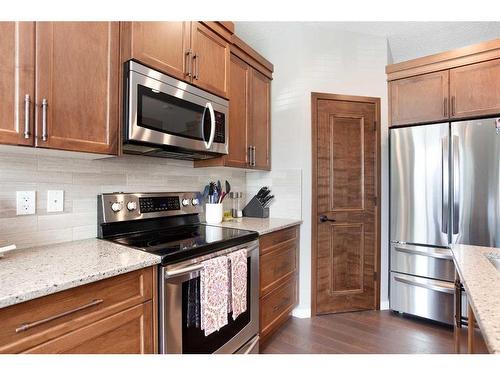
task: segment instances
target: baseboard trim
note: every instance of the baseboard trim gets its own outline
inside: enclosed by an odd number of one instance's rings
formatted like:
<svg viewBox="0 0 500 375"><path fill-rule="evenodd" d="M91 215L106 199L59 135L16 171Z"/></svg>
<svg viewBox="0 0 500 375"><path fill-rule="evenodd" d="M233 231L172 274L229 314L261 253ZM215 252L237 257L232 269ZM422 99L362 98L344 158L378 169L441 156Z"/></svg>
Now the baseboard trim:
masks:
<svg viewBox="0 0 500 375"><path fill-rule="evenodd" d="M304 308L296 307L292 312L292 316L302 319L311 317L311 309L309 308Z"/></svg>
<svg viewBox="0 0 500 375"><path fill-rule="evenodd" d="M381 301L380 306L380 310L388 310L390 309L390 305L388 300L384 300L386 301Z"/></svg>

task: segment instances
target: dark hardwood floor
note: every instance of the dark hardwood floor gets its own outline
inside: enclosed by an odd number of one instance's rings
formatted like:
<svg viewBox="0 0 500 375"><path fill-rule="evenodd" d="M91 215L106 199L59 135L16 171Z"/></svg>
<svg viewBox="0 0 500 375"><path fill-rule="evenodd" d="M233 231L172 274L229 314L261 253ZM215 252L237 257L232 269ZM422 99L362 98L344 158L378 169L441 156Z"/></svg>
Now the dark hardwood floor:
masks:
<svg viewBox="0 0 500 375"><path fill-rule="evenodd" d="M365 311L359 312L335 314L318 316L306 319L291 318L265 343L261 347L261 353L276 354L308 353L368 354L395 354L430 353L450 354L454 353L454 336L452 327L437 324L421 319L404 316L387 311ZM487 353L486 347L479 333L476 334L476 353ZM467 333L465 328L462 334L462 345L461 352L466 354L467 348L466 341Z"/></svg>

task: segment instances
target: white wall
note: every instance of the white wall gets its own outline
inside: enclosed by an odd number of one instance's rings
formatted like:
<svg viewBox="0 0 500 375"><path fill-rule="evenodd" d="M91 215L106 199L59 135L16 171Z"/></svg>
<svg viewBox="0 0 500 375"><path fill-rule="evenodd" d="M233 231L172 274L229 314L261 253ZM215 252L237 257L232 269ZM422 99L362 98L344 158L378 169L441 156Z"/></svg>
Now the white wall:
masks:
<svg viewBox="0 0 500 375"><path fill-rule="evenodd" d="M236 22L236 33L274 64L275 71L272 86L272 165L273 173L282 169L302 169L302 217L304 222L301 228L300 273L300 302L295 314L299 316L306 316L310 315L311 293L311 117L311 92L319 92L380 97L382 101L381 113L382 117L382 203L382 282L381 291L382 301L387 301L387 245L387 187L387 94L385 70L387 59L387 42L385 37L371 36L338 30L334 32L325 31L321 25L310 23L286 22Z"/></svg>

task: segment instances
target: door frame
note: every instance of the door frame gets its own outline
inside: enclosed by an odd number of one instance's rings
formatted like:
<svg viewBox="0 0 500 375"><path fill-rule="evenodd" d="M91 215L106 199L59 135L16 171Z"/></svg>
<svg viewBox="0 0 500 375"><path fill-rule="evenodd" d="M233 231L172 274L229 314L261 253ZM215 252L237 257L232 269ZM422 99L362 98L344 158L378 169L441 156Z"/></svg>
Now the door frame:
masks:
<svg viewBox="0 0 500 375"><path fill-rule="evenodd" d="M318 215L316 202L317 190L317 119L318 101L322 99L327 100L334 100L364 103L371 103L375 105L375 117L376 143L375 155L377 180L376 178L375 195L377 198L376 213L375 236L376 240L375 269L376 274L374 291L375 305L375 310L380 310L380 285L381 229L381 131L380 98L374 97L358 96L313 92L311 92L311 139L312 143L311 158L312 167L311 226L312 230L311 235L311 315L316 317L317 313L316 305L317 299L316 277L317 279L317 244L318 226L317 215Z"/></svg>

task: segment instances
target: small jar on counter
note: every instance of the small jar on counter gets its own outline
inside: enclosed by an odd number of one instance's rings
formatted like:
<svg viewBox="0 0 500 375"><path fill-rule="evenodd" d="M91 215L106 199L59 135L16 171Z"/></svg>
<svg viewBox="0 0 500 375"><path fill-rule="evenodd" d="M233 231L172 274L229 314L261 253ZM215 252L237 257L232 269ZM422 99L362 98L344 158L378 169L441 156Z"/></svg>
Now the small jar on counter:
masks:
<svg viewBox="0 0 500 375"><path fill-rule="evenodd" d="M243 216L242 209L241 204L242 206L242 192L230 192L230 197L232 201L232 208L231 212L233 218L240 218Z"/></svg>

